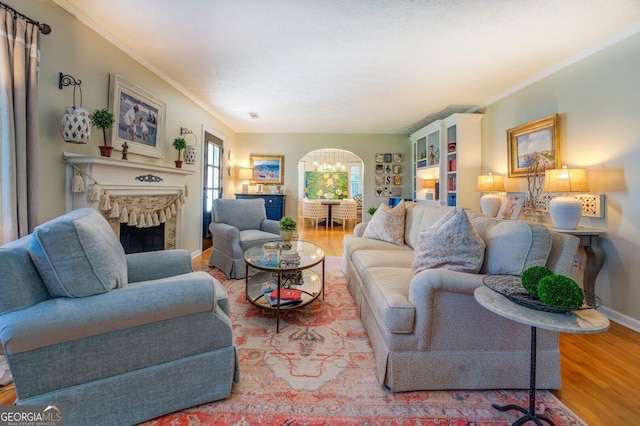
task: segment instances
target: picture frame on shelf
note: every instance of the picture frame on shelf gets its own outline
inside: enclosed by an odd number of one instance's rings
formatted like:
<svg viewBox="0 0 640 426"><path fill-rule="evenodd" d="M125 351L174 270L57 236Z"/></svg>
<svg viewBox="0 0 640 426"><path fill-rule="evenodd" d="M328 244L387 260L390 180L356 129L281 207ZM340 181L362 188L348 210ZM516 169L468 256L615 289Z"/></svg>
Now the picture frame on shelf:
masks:
<svg viewBox="0 0 640 426"><path fill-rule="evenodd" d="M557 168L561 168L560 153L558 146L558 114L554 114L518 126L507 130L508 166L508 177L527 177L527 172L528 156L533 154L539 156L540 164L540 171Z"/></svg>
<svg viewBox="0 0 640 426"><path fill-rule="evenodd" d="M250 166L253 172L250 184L283 184L283 180L284 172L283 168L284 160L284 155L249 154Z"/></svg>
<svg viewBox="0 0 640 426"><path fill-rule="evenodd" d="M525 193L507 193L503 200L497 215L497 218L503 219L507 219L516 220L518 219L523 208L526 197Z"/></svg>
<svg viewBox="0 0 640 426"><path fill-rule="evenodd" d="M123 143L127 143L128 153L132 153L157 158L164 158L164 143L166 103L147 91L129 82L117 74L110 75L109 107L115 118L115 123L111 133L111 144L114 149L122 151Z"/></svg>

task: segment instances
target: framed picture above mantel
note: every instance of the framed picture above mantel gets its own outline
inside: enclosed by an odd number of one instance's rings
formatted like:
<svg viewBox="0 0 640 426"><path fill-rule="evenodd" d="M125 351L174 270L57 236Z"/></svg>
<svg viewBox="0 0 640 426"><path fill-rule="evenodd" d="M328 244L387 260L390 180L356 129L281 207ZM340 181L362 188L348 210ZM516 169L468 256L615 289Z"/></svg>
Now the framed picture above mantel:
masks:
<svg viewBox="0 0 640 426"><path fill-rule="evenodd" d="M127 142L128 152L156 158L164 158L164 136L166 103L143 89L132 84L116 74L111 74L110 81L109 104L116 121L112 131L112 145L114 149L121 151L123 144Z"/></svg>
<svg viewBox="0 0 640 426"><path fill-rule="evenodd" d="M560 152L558 146L558 114L554 114L528 123L523 124L507 130L508 166L508 171L509 177L527 177L527 167L533 154L537 157L540 172L549 169L560 168L561 164L560 159Z"/></svg>

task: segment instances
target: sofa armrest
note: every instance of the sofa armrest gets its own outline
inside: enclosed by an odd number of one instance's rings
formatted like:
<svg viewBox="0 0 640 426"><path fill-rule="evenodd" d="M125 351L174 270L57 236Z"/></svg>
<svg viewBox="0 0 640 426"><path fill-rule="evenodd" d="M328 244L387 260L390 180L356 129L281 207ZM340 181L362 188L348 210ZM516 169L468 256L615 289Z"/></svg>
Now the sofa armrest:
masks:
<svg viewBox="0 0 640 426"><path fill-rule="evenodd" d="M8 354L15 354L118 330L125 329L197 313L216 310L223 321L229 322L228 317L217 308L216 301L214 280L209 274L199 271L175 277L140 282L125 288L83 298L54 298L25 309L0 316L0 338Z"/></svg>
<svg viewBox="0 0 640 426"><path fill-rule="evenodd" d="M358 237L362 237L369 222L363 222L359 223L355 226L353 231L353 235Z"/></svg>
<svg viewBox="0 0 640 426"><path fill-rule="evenodd" d="M458 330L451 332L448 327L457 327L456 323L468 321L477 322L476 313L480 310L488 312L478 304L473 296L475 289L483 285L482 280L485 275L460 272L443 269L428 269L418 273L413 277L409 290L409 299L415 308L415 333L419 338L419 350L430 350L431 346L440 335L453 336L457 339L465 339L464 330ZM457 318L452 322L451 317Z"/></svg>
<svg viewBox="0 0 640 426"><path fill-rule="evenodd" d="M260 228L263 231L275 234L280 235L279 225L279 221L268 219L266 219L262 221Z"/></svg>
<svg viewBox="0 0 640 426"><path fill-rule="evenodd" d="M190 254L187 250L177 249L175 250L164 250L131 254L126 255L128 280L129 283L159 279L193 272L192 262Z"/></svg>

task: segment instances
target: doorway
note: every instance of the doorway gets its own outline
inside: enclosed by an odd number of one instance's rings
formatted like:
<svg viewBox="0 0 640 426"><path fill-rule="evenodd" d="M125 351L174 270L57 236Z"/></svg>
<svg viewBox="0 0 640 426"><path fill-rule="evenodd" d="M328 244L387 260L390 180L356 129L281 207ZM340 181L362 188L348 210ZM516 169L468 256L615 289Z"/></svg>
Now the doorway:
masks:
<svg viewBox="0 0 640 426"><path fill-rule="evenodd" d="M300 159L298 165L298 217L302 215L302 200L306 198L312 199L337 200L347 198L355 199L358 204L358 222L362 222L362 212L364 185L364 163L358 155L346 150L334 148L326 148L309 152ZM322 181L321 177L327 173L331 174L331 189L322 187ZM340 185L336 187L336 173L340 179Z"/></svg>
<svg viewBox="0 0 640 426"><path fill-rule="evenodd" d="M208 227L212 221L212 204L214 199L222 198L223 178L222 168L223 150L223 140L205 130L204 159L203 194L202 231L202 251L209 249L212 245L212 237Z"/></svg>

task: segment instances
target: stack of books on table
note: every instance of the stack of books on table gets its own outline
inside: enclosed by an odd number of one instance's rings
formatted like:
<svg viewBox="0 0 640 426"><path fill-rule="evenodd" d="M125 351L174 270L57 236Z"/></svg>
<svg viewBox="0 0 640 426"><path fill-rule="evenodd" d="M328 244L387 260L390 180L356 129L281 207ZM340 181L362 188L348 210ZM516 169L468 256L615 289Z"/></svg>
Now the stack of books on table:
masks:
<svg viewBox="0 0 640 426"><path fill-rule="evenodd" d="M302 303L302 292L296 289L280 288L280 306L290 306ZM267 281L263 286L263 292L265 300L273 307L278 306L278 291L277 284L272 281Z"/></svg>
<svg viewBox="0 0 640 426"><path fill-rule="evenodd" d="M281 265L285 266L288 265L296 265L296 266L300 264L300 256L296 250L290 250L286 251L282 251L280 255L280 259Z"/></svg>

